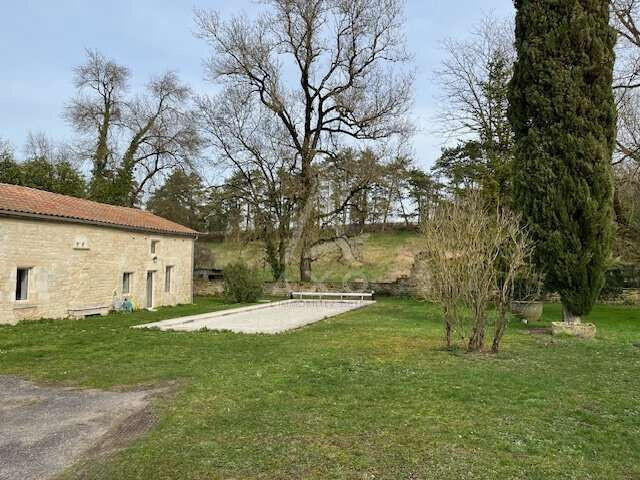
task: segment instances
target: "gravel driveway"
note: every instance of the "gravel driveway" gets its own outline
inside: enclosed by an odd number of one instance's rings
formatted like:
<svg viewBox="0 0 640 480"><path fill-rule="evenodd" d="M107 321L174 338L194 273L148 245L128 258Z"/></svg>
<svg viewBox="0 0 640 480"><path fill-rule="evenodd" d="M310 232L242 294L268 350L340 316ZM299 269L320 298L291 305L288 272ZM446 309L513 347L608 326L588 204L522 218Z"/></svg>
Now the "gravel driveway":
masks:
<svg viewBox="0 0 640 480"><path fill-rule="evenodd" d="M147 408L150 397L157 391L116 392L43 386L11 376L0 376L0 480L16 480L47 479L59 473L90 454L96 454L119 446L150 426L152 420Z"/></svg>

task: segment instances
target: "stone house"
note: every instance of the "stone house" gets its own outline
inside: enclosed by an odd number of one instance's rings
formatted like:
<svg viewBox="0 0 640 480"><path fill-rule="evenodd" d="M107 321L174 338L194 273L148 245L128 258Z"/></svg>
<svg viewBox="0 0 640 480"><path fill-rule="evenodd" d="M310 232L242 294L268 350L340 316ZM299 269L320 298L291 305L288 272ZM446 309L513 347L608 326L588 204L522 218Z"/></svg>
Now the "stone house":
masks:
<svg viewBox="0 0 640 480"><path fill-rule="evenodd" d="M135 308L146 308L192 302L194 244L197 232L143 210L108 205L20 186L0 184L0 324L14 324L23 319L81 317L105 313L129 299Z"/></svg>

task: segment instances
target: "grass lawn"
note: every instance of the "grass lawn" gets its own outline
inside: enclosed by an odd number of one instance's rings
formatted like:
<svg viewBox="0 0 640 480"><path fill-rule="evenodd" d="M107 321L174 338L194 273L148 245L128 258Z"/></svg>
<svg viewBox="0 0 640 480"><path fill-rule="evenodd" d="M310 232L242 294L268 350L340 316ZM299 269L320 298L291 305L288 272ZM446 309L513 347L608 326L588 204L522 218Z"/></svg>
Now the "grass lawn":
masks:
<svg viewBox="0 0 640 480"><path fill-rule="evenodd" d="M0 328L0 373L72 385L109 388L178 380L180 387L174 398L155 401L157 424L151 432L89 471L89 478L125 479L299 478L312 479L626 479L640 478L640 350L640 309L622 306L598 306L589 319L598 325L598 338L590 341L529 334L521 324L509 329L499 356L443 351L438 310L433 306L410 300L383 300L375 305L278 336L253 336L215 332L177 333L128 329L129 325L225 307L219 300L199 299L197 305L74 321L43 321ZM559 306L547 305L541 326L560 316Z"/></svg>
<svg viewBox="0 0 640 480"><path fill-rule="evenodd" d="M339 282L363 279L373 282L393 282L400 276L409 274L415 255L420 249L420 238L418 234L410 232L394 232L364 234L356 237L357 249L359 253L359 265L347 265L340 263L335 255L323 256L313 263L313 273L315 281L320 282L331 281ZM242 243L238 242L208 243L213 255L215 268L223 268L230 262L240 259L254 266L264 269L266 278L271 279L271 272L264 257L264 248L260 241ZM296 282L299 278L299 266L295 261L288 266L286 274L288 280Z"/></svg>

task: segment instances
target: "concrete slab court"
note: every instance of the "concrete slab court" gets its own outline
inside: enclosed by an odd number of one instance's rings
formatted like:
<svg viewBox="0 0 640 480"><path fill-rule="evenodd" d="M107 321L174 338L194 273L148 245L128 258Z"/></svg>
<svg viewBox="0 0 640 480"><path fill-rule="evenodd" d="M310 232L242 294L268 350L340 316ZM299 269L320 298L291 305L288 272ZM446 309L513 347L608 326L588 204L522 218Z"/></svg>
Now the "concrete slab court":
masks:
<svg viewBox="0 0 640 480"><path fill-rule="evenodd" d="M349 300L286 300L275 302L184 317L135 326L132 328L156 328L162 330L183 331L214 330L224 330L239 333L258 334L256 333L275 334L301 327L315 322L375 303L375 301Z"/></svg>
<svg viewBox="0 0 640 480"><path fill-rule="evenodd" d="M47 479L57 475L80 460L96 457L123 445L151 427L152 417L148 408L149 398L159 392L150 390L125 392L115 392L86 389L42 386L11 376L0 376L0 480L24 480Z"/></svg>

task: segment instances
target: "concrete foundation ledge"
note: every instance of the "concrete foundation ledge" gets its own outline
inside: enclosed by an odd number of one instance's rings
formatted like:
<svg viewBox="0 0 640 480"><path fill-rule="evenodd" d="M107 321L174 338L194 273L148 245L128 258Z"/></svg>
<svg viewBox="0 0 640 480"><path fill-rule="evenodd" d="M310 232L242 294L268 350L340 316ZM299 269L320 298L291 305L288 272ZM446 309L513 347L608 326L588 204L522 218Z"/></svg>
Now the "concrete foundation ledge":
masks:
<svg viewBox="0 0 640 480"><path fill-rule="evenodd" d="M552 322L552 335L569 335L587 339L594 338L596 334L596 325L589 323L576 323L556 322Z"/></svg>

